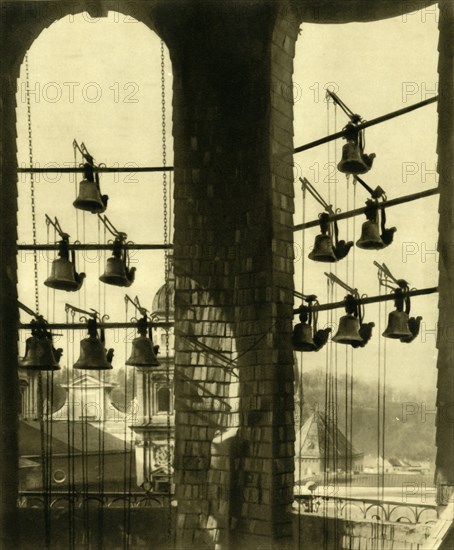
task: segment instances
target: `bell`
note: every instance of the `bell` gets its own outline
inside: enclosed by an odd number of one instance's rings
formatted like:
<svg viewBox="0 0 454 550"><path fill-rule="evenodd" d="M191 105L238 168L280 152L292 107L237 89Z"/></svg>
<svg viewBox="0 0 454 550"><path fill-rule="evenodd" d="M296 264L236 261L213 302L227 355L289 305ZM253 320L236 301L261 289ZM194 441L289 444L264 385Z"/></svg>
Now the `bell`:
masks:
<svg viewBox="0 0 454 550"><path fill-rule="evenodd" d="M76 291L80 289L86 274L84 273L77 274L74 267L74 264L66 258L58 258L53 261L50 275L43 284L49 287L57 290L72 291Z"/></svg>
<svg viewBox="0 0 454 550"><path fill-rule="evenodd" d="M78 360L74 365L74 368L88 370L107 370L113 368L110 362L114 350L109 350L106 354L106 350L102 342L98 337L90 336L80 341L80 356Z"/></svg>
<svg viewBox="0 0 454 550"><path fill-rule="evenodd" d="M99 278L104 283L116 286L125 287L129 287L134 280L136 267L127 268L123 259L117 256L113 256L108 258L105 271Z"/></svg>
<svg viewBox="0 0 454 550"><path fill-rule="evenodd" d="M336 256L334 252L333 245L331 237L327 234L320 234L316 236L313 250L308 255L309 259L320 262L336 262L337 260Z"/></svg>
<svg viewBox="0 0 454 550"><path fill-rule="evenodd" d="M365 249L378 250L384 248L385 244L381 238L380 233L379 226L377 222L368 220L362 224L362 229L360 238L357 240L356 245L360 248Z"/></svg>
<svg viewBox="0 0 454 550"><path fill-rule="evenodd" d="M388 324L386 329L381 335L388 338L398 339L404 338L412 338L413 335L409 328L409 317L407 313L403 311L395 310L389 313L388 320Z"/></svg>
<svg viewBox="0 0 454 550"><path fill-rule="evenodd" d="M31 336L26 341L26 352L24 357L19 359L19 366L24 369L39 370L45 371L47 370L54 371L60 369L56 355L61 358L61 350L54 350L51 339L45 338L39 338L35 336Z"/></svg>
<svg viewBox="0 0 454 550"><path fill-rule="evenodd" d="M316 351L317 347L313 339L312 326L306 323L298 323L293 330L293 334L292 339L294 350L303 352L307 352Z"/></svg>
<svg viewBox="0 0 454 550"><path fill-rule="evenodd" d="M73 203L74 207L81 210L88 211L92 213L101 213L106 210L108 197L105 195L101 196L98 185L93 181L84 178L79 185L79 195Z"/></svg>
<svg viewBox="0 0 454 550"><path fill-rule="evenodd" d="M358 318L350 314L348 314L341 317L339 321L339 326L336 334L331 340L337 343L347 344L360 343L363 341L361 337L359 332L360 328L360 324Z"/></svg>
<svg viewBox="0 0 454 550"><path fill-rule="evenodd" d="M369 171L372 165L373 159L376 156L369 156L362 153L358 143L354 140L347 140L347 143L343 145L342 152L342 157L337 167L340 172L350 174L363 174Z"/></svg>
<svg viewBox="0 0 454 550"><path fill-rule="evenodd" d="M126 362L126 365L141 367L146 367L159 366L159 363L156 357L152 340L146 336L139 336L133 340L131 354L129 358Z"/></svg>

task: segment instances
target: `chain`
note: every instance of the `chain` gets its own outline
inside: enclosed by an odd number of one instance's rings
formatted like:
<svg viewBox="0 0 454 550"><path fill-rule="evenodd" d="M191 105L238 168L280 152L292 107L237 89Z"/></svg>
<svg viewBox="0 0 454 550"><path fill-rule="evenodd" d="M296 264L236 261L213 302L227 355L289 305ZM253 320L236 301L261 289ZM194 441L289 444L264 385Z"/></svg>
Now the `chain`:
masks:
<svg viewBox="0 0 454 550"><path fill-rule="evenodd" d="M29 162L31 169L33 166L33 157L32 134L31 112L30 91L29 64L28 55L27 53L25 56L26 82L26 97L27 111L28 133ZM37 245L36 217L35 186L34 174L30 172L30 188L31 204L32 226L32 235L33 245ZM36 313L39 313L38 269L38 252L35 248L33 252L34 264L34 278L35 300L35 305Z"/></svg>
<svg viewBox="0 0 454 550"><path fill-rule="evenodd" d="M165 350L166 356L166 382L169 394L169 398L167 414L167 458L168 480L168 511L169 515L168 520L168 541L172 546L172 506L171 502L172 484L172 480L171 469L172 465L171 448L171 415L173 407L170 376L169 347L169 328L166 328ZM165 170L167 159L166 142L166 100L165 95L166 91L165 80L165 56L164 43L161 39L160 46L161 74L161 117L162 139L162 164ZM163 222L164 244L168 244L168 199L167 174L164 169L163 174ZM165 319L168 323L170 315L169 261L168 253L166 248L165 255Z"/></svg>

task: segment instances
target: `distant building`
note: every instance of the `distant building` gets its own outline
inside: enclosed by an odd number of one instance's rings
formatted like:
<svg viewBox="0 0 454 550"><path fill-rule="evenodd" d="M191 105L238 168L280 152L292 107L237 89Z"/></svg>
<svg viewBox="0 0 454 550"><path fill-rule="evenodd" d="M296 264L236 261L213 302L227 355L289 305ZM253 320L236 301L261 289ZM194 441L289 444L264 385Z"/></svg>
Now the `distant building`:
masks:
<svg viewBox="0 0 454 550"><path fill-rule="evenodd" d="M338 427L334 427L333 422L327 420L326 416L318 412L314 412L306 421L296 436L295 445L295 480L299 481L311 476L318 475L328 472L340 471L345 472L363 472L363 453L355 449Z"/></svg>
<svg viewBox="0 0 454 550"><path fill-rule="evenodd" d="M137 405L137 420L131 427L137 437L136 458L137 484L148 491L167 492L169 488L169 479L174 474L172 469L175 429L173 382L174 376L174 329L172 325L168 330L159 327L153 328L153 341L159 348L158 360L161 365L153 367L137 367L137 389L136 393ZM152 304L152 319L156 321L167 321L174 323L174 307L175 281L173 272L172 257L169 256L169 277L167 289L165 284L157 291Z"/></svg>
<svg viewBox="0 0 454 550"><path fill-rule="evenodd" d="M379 473L377 472L391 473L395 471L391 463L386 459L368 454L370 455L365 456L363 460L363 473Z"/></svg>

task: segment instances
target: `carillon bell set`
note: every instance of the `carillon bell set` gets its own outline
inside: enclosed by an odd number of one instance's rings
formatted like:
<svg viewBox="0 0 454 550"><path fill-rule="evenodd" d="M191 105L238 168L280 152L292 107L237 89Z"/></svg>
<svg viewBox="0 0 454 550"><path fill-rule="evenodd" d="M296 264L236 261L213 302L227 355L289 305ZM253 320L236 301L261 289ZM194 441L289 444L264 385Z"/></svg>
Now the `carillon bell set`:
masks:
<svg viewBox="0 0 454 550"><path fill-rule="evenodd" d="M392 299L394 300L395 309L389 313L387 326L381 336L396 340L402 343L410 343L418 336L422 317L410 317L410 289L408 283L403 279L396 279L391 273L386 265L373 262L378 269L379 284L392 290L389 296L381 296L370 298L364 295L360 296L357 289L353 289L332 273L324 273L330 281L339 285L349 292L343 302L346 314L340 317L336 333L332 338L333 343L348 345L354 348L364 347L372 337L374 322L364 322L364 303L372 303ZM294 350L303 352L318 351L327 342L330 328L317 331L317 315L319 311L336 309L339 304L330 304L320 305L314 295L306 296L295 292L296 297L303 298L308 304L301 306L293 312L299 315L300 322L294 326L292 340ZM388 281L392 281L395 285L390 285Z"/></svg>
<svg viewBox="0 0 454 550"><path fill-rule="evenodd" d="M73 204L75 208L98 215L100 220L106 228L114 237L112 245L112 256L107 259L105 271L99 278L103 283L114 286L127 287L131 286L135 279L136 267L130 267L130 262L126 240L126 233L118 231L107 217L99 215L107 209L108 196L101 194L99 178L99 174L96 170L94 160L83 143L79 145L75 139L73 145L82 155L85 161L82 165L84 170L84 178L79 185L79 193ZM80 290L86 276L85 272L78 274L76 268L75 245L69 244L69 235L63 232L57 218L53 222L46 213L46 223L53 226L61 239L58 243L58 258L53 261L50 275L44 283L48 287L59 291L74 292Z"/></svg>
<svg viewBox="0 0 454 550"><path fill-rule="evenodd" d="M73 204L75 208L98 215L98 218L114 238L110 243L112 255L107 260L104 272L98 279L102 282L111 286L130 287L135 279L136 267L131 267L126 233L118 231L107 217L101 215L107 208L108 196L101 193L99 177L93 158L83 143L79 145L75 139L73 145L82 155L85 161L81 166L84 172L84 178L79 184L79 193ZM52 219L46 214L46 224L53 227L58 237L56 244L58 257L52 261L50 273L44 283L47 287L57 291L76 292L82 288L86 274L76 270L76 251L80 243L70 244L70 235L63 231L57 218ZM53 336L47 327L47 321L40 315L19 302L19 307L35 318L30 322L31 336L27 339L25 354L18 363L21 368L32 370L49 371L58 370L62 349L54 349L52 341ZM112 369L113 348L106 350L104 328L99 326L99 314L93 309L87 311L66 303L66 310L74 316L76 312L82 313L81 321L86 321L88 336L80 341L80 356L73 366L77 369L99 371ZM131 355L125 364L137 367L155 367L159 365L157 356L159 346L153 346L151 324L148 320L147 311L140 305L137 296L134 301L127 297L143 315L137 323L138 336L132 343ZM104 316L101 322L108 317Z"/></svg>

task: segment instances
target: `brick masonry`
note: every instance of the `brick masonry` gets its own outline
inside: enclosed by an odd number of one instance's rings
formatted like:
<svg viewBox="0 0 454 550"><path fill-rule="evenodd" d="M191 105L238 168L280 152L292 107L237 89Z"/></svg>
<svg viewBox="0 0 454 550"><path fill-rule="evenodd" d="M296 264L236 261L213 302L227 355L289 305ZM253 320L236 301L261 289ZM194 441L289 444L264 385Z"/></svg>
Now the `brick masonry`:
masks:
<svg viewBox="0 0 454 550"><path fill-rule="evenodd" d="M438 354L437 366L438 370L437 392L436 477L438 504L446 505L454 487L454 464L453 460L454 426L449 410L452 406L454 391L454 347L453 343L454 301L453 297L454 281L453 263L454 259L454 170L453 162L454 134L454 5L447 1L440 4L439 35L439 95L438 106L439 118L437 147L440 197L439 202L439 236L438 249L440 254L439 258L439 319L437 340Z"/></svg>

